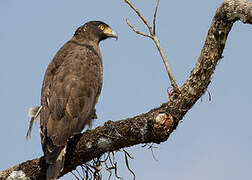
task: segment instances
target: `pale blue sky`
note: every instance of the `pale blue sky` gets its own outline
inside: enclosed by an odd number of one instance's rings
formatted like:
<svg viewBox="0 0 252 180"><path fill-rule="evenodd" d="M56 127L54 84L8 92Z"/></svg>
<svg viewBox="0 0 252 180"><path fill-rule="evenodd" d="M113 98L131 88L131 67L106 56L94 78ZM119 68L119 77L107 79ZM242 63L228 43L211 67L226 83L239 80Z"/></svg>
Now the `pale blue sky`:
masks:
<svg viewBox="0 0 252 180"><path fill-rule="evenodd" d="M27 160L40 157L42 153L37 125L33 130L31 141L25 142L25 135L29 124L28 111L29 107L40 104L40 91L45 70L47 66L57 51L73 34L77 27L90 20L102 20L111 26L119 35L119 41L108 40L101 43L101 48L104 64L104 84L97 108L99 119L94 123L94 127L101 125L108 120L118 120L145 112L167 101L166 88L170 86L164 66L154 45L150 40L139 36L132 32L124 21L126 17L141 30L146 30L132 11L122 0L113 1L55 0L33 1L7 0L0 2L0 47L1 51L0 56L0 108L1 114L0 137L1 144L0 157L0 171ZM136 158L129 163L136 174L138 180L164 179L183 180L224 180L251 179L252 145L252 119L251 115L252 101L251 69L252 65L251 49L252 35L252 26L237 22L230 33L222 58L213 76L212 81L208 89L212 96L212 101L208 102L208 96L204 95L200 101L186 114L184 120L170 137L168 141L157 146L154 152L158 162L153 159L150 150L137 146L127 149ZM185 81L197 60L213 16L217 8L222 2L217 0L205 1L169 1L161 0L157 23L157 34L166 53L176 79L181 86ZM151 20L154 9L155 0L142 1L136 0L132 2ZM121 165L118 174L125 179L133 178L121 161L124 155L120 152L117 156ZM64 180L74 178L71 174L63 176Z"/></svg>

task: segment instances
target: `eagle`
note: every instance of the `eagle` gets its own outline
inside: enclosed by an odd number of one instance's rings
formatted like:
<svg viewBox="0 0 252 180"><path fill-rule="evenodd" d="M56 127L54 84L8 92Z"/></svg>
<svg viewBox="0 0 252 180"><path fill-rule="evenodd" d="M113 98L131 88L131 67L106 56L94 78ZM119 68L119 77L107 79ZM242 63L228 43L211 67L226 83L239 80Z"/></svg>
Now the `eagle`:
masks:
<svg viewBox="0 0 252 180"><path fill-rule="evenodd" d="M99 44L101 41L111 37L117 39L117 33L113 30L106 23L99 21L90 21L79 27L75 32L72 38L63 45L49 64L45 73L41 93L41 106L30 108L30 118L31 116L30 126L27 133L27 137L30 136L32 125L35 119L40 119L40 134L42 147L48 168L46 175L46 180L54 180L59 176L64 167L64 163L65 155L67 150L66 147L68 139L81 132L86 125L90 126L92 122L92 118L89 117L94 113L96 103L101 92L103 81L103 65L101 53L99 48Z"/></svg>

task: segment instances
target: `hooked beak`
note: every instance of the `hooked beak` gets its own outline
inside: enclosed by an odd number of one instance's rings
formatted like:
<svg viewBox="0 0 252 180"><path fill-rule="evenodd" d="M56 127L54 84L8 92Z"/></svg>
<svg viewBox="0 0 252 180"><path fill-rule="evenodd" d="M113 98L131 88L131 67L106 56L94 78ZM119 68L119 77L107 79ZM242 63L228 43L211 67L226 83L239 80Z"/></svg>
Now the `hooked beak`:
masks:
<svg viewBox="0 0 252 180"><path fill-rule="evenodd" d="M110 28L108 27L104 29L104 34L108 36L109 37L115 38L117 41L118 37L117 33L113 30Z"/></svg>

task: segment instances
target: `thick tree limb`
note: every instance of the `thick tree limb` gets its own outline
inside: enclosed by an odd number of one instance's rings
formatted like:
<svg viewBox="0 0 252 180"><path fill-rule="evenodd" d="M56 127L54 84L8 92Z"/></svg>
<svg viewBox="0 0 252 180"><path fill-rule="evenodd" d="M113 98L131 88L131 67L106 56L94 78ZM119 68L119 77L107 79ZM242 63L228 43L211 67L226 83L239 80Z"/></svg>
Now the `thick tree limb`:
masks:
<svg viewBox="0 0 252 180"><path fill-rule="evenodd" d="M132 146L137 144L150 142L159 143L166 141L170 135L177 126L179 122L187 112L205 92L210 82L211 77L218 61L222 58L222 54L227 37L235 21L240 20L244 23L252 24L252 2L244 0L225 0L223 4L218 8L214 17L206 39L205 43L198 60L188 79L180 89L181 93L171 102L163 104L161 107L154 109L147 113L131 118L114 122L110 121L106 122L104 126L88 131L72 140L68 142L66 161L64 169L61 175L63 175L73 170L79 165L83 164L109 151L114 151L124 147ZM0 172L0 179L7 179L11 173L12 177L23 176L23 179L45 179L46 166L43 156L41 158L30 160L13 167Z"/></svg>

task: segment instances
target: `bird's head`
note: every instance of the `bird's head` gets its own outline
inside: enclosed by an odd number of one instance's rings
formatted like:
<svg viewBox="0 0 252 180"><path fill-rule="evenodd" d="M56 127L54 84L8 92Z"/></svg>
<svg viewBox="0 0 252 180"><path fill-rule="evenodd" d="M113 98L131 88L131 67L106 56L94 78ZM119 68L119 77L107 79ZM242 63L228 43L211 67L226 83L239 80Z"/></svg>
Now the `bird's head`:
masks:
<svg viewBox="0 0 252 180"><path fill-rule="evenodd" d="M110 26L105 23L100 21L91 21L86 23L77 29L74 36L81 38L82 37L91 40L97 41L98 43L101 41L111 37L117 39L118 37L116 32L109 27Z"/></svg>

